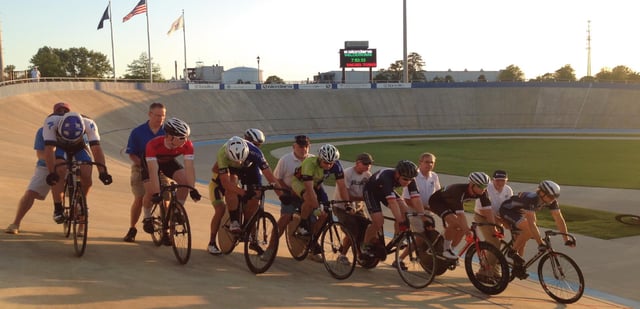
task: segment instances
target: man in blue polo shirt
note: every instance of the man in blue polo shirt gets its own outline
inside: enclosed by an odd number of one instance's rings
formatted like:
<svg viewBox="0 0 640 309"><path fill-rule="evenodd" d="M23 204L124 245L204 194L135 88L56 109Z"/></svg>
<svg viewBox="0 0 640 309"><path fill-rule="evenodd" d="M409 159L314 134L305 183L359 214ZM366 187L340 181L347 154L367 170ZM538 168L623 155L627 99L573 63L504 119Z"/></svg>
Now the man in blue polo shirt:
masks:
<svg viewBox="0 0 640 309"><path fill-rule="evenodd" d="M148 173L145 159L145 149L148 142L155 137L164 135L163 125L166 115L166 107L161 103L152 103L149 108L148 116L149 120L133 129L129 137L127 145L126 152L132 162L131 171L131 187L134 198L131 206L130 215L130 227L128 232L124 238L124 242L134 242L137 233L136 224L140 217L142 209L142 201L144 194L144 187L142 181L143 177L143 173Z"/></svg>

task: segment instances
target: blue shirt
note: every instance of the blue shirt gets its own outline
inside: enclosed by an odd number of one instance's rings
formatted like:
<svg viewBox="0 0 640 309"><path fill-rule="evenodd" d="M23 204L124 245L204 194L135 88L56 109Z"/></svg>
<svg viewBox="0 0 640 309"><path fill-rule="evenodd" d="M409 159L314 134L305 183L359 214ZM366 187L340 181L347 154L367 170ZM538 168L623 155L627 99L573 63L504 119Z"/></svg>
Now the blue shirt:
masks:
<svg viewBox="0 0 640 309"><path fill-rule="evenodd" d="M143 161L145 157L145 149L148 142L152 139L156 137L166 135L162 126L155 135L149 125L149 121L148 121L132 130L129 137L126 150L126 154L132 154L137 156Z"/></svg>
<svg viewBox="0 0 640 309"><path fill-rule="evenodd" d="M44 151L45 147L43 134L43 129L41 126L37 131L35 137L33 149L37 151L40 150L40 151ZM37 159L36 166L46 167L46 165L45 160L41 159Z"/></svg>

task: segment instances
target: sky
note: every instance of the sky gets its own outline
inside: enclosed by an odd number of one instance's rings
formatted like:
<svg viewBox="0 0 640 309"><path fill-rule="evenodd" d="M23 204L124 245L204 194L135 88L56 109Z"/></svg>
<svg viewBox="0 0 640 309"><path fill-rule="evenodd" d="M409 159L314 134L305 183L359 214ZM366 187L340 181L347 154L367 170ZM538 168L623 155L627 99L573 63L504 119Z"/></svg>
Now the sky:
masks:
<svg viewBox="0 0 640 309"><path fill-rule="evenodd" d="M369 47L377 49L377 69L387 69L391 63L403 59L403 1L399 0L180 0L148 0L149 36L153 61L160 66L165 79L173 78L176 61L180 76L185 60L184 50L186 38L186 61L188 67L195 67L197 62L207 65L222 65L226 70L241 66L256 68L258 55L263 78L274 75L290 82L303 82L320 72L340 70L338 53L346 41L369 41ZM640 72L640 20L635 0L543 0L533 1L501 0L475 1L467 0L445 1L407 0L407 51L421 54L427 71L466 70L498 71L514 64L523 71L527 79L554 72L565 65L571 65L579 79L587 74L587 31L590 20L591 38L591 72L593 76L602 69L623 65ZM30 58L43 46L63 49L82 47L105 54L112 62L110 21L106 21L102 30L96 29L109 0L3 0L0 11L4 65L15 65L17 70L30 69ZM132 10L139 0L112 0L113 43L115 51L116 75L124 76L128 65L148 51L146 14L140 14L123 23L121 19ZM185 38L182 31L166 35L172 24L185 10Z"/></svg>

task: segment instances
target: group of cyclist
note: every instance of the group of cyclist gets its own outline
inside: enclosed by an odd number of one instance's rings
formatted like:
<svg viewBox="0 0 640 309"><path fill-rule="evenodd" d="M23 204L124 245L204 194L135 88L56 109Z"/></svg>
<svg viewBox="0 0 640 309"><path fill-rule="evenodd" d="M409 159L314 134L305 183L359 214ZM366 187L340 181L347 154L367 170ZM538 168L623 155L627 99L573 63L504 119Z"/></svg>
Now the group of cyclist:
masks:
<svg viewBox="0 0 640 309"><path fill-rule="evenodd" d="M301 220L294 234L304 238L316 232L326 218L325 214L315 211L328 197L322 183L332 174L336 181L336 199L354 201L342 206L342 211L358 204L365 204L370 222L366 228L352 233L364 233L361 257L376 257L374 245L384 223L382 206L387 206L395 218L394 232L398 233L410 227L403 214L408 211L420 214L432 213L441 218L444 224L444 257L454 260L459 257L452 251L470 229L463 208L465 202L476 200L474 220L503 224L519 233L510 256L517 266L523 264L522 256L527 241L533 237L542 251L546 248L537 228L535 212L546 206L550 209L559 231L567 234L567 227L557 202L561 186L550 180L541 181L535 192L524 192L516 194L506 185L507 173L501 170L494 172L493 179L483 172L470 172L468 182L441 186L437 174L433 172L435 154L423 153L419 158L420 167L409 160L400 160L394 168L384 168L371 174L370 170L373 159L367 152L356 157L357 180L345 182L345 172L340 161L340 153L334 145L324 143L315 155L309 154L310 140L306 135L295 136L292 153L282 156L273 173L260 147L265 141L265 134L259 129L251 128L244 132L244 137L232 136L219 150L212 168L212 176L209 185L210 199L215 211L211 220L208 252L215 255L220 254L216 239L224 212L229 211L231 233L241 231L238 206L241 200L246 202L245 217L257 211L259 190L252 190L252 185L262 185L262 176L275 187L282 206L278 227L280 237L291 220L293 212L299 211ZM144 214L143 227L145 232L154 233L150 206L161 201L160 182L166 177L180 184L195 186L194 149L189 124L175 117L164 121L166 109L161 103L153 103L149 109L149 121L132 130L126 150L133 163L131 176L134 199L131 209L131 225L124 240L130 242L135 241L136 231L135 225L142 209ZM48 116L36 138L39 142L37 172L19 206L15 221L7 228L6 233L17 233L20 220L35 198L43 199L47 192L40 182L44 181L52 189L54 204L54 219L58 224L64 221L61 200L65 168L55 169L56 163L71 155L77 160L98 162L99 179L107 186L113 178L107 173L97 125L90 118L71 111L69 104L61 102L54 106L54 113ZM198 190L178 189L178 201L184 205L188 193L195 202L201 199ZM82 166L83 189L88 191L91 185L91 166ZM496 246L491 230L485 230L485 239ZM338 219L348 220L344 212L337 211ZM312 256L319 254L320 247L315 244ZM576 245L565 236L566 246ZM184 166L175 159L183 155ZM433 224L426 224L427 228L433 228ZM165 244L171 241L165 236ZM350 179L354 171L348 173Z"/></svg>

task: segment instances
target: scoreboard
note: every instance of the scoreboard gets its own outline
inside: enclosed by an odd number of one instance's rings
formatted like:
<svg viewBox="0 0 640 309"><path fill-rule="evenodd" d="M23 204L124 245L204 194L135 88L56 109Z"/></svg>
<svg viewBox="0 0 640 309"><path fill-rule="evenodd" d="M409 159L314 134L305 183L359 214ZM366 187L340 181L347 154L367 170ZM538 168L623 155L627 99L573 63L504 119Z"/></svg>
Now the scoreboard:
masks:
<svg viewBox="0 0 640 309"><path fill-rule="evenodd" d="M340 49L340 68L368 68L377 67L376 49Z"/></svg>

